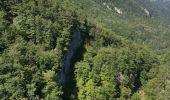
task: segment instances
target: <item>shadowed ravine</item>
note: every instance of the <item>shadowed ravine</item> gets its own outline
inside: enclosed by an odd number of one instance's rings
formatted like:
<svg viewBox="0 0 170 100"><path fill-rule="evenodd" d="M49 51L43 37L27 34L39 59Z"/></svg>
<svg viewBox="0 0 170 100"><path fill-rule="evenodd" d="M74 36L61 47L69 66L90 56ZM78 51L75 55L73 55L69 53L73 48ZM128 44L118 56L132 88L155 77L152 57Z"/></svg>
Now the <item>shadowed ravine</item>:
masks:
<svg viewBox="0 0 170 100"><path fill-rule="evenodd" d="M72 79L72 74L71 76L72 72L71 74L70 71L72 68L71 69L72 65L72 61L75 56L76 52L77 52L79 47L81 46L82 40L81 34L78 28L73 34L72 39L68 52L67 52L65 61L63 63L61 72L60 77L60 81L63 88L64 94L63 96L66 96L65 94L67 90L67 86L70 80L71 77ZM64 98L66 97L62 97Z"/></svg>

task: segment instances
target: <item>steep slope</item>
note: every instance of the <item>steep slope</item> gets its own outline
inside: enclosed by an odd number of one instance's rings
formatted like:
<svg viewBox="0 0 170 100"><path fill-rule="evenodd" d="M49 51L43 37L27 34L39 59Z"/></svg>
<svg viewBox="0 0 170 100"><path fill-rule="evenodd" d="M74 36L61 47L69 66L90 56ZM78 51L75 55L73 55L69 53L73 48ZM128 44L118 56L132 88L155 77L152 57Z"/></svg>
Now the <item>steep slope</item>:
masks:
<svg viewBox="0 0 170 100"><path fill-rule="evenodd" d="M170 14L170 1L166 0L162 0L164 1L156 1L152 2L155 4L153 5L156 5L158 12L159 10L160 18L163 20L165 20L163 21L169 25L170 23L169 19L170 20L169 18Z"/></svg>
<svg viewBox="0 0 170 100"><path fill-rule="evenodd" d="M0 3L0 64L0 100L38 100L42 99L47 100L61 100L63 93L62 87L60 84L60 80L56 77L58 77L61 70L61 62L63 62L65 54L69 46L76 22L77 18L71 10L67 9L62 5L63 3L59 1L53 0L41 0L37 1L33 0L13 0L15 1L7 0L1 0Z"/></svg>
<svg viewBox="0 0 170 100"><path fill-rule="evenodd" d="M126 100L131 98L135 100L146 99L160 99L156 97L161 91L159 84L155 84L152 82L162 82L164 81L157 77L161 76L165 78L167 76L168 70L161 71L164 69L169 69L168 65L160 60L161 65L159 70L159 60L150 55L151 58L143 56L146 54L141 54L144 58L139 58L139 61L135 58L128 56L133 54L138 58L138 54L133 53L139 51L134 51L130 49L130 53L126 55L129 49L127 48L123 51L124 47L121 47L113 46L115 42L116 43L121 44L116 40L112 40L111 36L116 34L123 37L123 41L126 41L125 45L129 44L126 42L141 44L144 46L145 45L151 48L151 52L140 49L148 55L155 51L160 54L165 53L169 46L170 41L169 40L170 31L168 27L169 27L165 21L164 17L157 5L148 1L144 2L137 0L117 0L111 1L107 0L93 1L88 1L84 2L80 0L75 3L78 3L82 9L79 9L79 14L78 15L82 16L84 15L92 25L96 25L98 31L95 33L92 28L91 32L95 39L85 45L86 52L82 61L78 62L75 67L76 78L77 82L78 91L78 99L100 99L98 98L107 99L121 99ZM123 71L127 70L129 71L133 65L137 68L132 69L130 76ZM145 70L141 69L144 65L147 69L149 63L153 68ZM162 98L167 98L164 94L168 95L169 91L162 91L165 93L158 96L162 95ZM118 61L119 57L122 61L125 57L127 58L125 62ZM120 56L118 50L124 52L122 57ZM124 85L123 79L125 79L128 85ZM106 38L100 39L100 34L101 34ZM120 69L124 66L125 68L124 70ZM159 58L165 58L160 55ZM143 59L141 64L137 62L141 62L141 59ZM131 62L128 66L128 60ZM150 61L152 62L145 62L145 60ZM118 81L112 81L117 79L118 76ZM113 62L113 61L118 62L118 64ZM154 90L152 92L151 86ZM94 42L98 40L98 43ZM110 48L112 46L116 48ZM119 69L113 69L117 67ZM160 73L157 76L156 73ZM157 91L155 87L158 87ZM132 45L136 48L137 46ZM114 58L115 54L117 56ZM102 31L98 30L102 29ZM109 36L109 38L105 37ZM132 48L131 46L127 46Z"/></svg>
<svg viewBox="0 0 170 100"><path fill-rule="evenodd" d="M145 0L13 0L1 0L0 3L0 99L5 100L21 100L59 100L63 99L84 100L131 100L149 99L153 100L157 99L168 98L169 90L169 80L167 80L169 73L169 55L168 51L170 47L170 30L168 24L164 20L170 15L162 16L169 11L165 10L163 4L168 6L168 2L161 2L162 7L158 7L158 3ZM79 41L81 35L82 41Z"/></svg>
<svg viewBox="0 0 170 100"><path fill-rule="evenodd" d="M105 2L105 1L98 2L91 0L93 1L88 0L85 2L81 0L77 1L75 1L80 8L82 8L83 9L78 9L78 15L82 16L87 17L88 21L96 25L98 26L96 27L101 27L113 32L119 35L124 36L127 38L134 40L139 43L148 45L153 48L158 50L159 49L165 49L168 45L169 47L169 39L166 37L169 37L169 31L168 27L160 18L157 14L159 14L157 9L154 9L158 6L155 6L151 3L142 2L142 3L137 0L114 0L114 2L110 3ZM117 13L115 9L115 7L120 10L121 10L122 14ZM147 16L147 10L151 15Z"/></svg>

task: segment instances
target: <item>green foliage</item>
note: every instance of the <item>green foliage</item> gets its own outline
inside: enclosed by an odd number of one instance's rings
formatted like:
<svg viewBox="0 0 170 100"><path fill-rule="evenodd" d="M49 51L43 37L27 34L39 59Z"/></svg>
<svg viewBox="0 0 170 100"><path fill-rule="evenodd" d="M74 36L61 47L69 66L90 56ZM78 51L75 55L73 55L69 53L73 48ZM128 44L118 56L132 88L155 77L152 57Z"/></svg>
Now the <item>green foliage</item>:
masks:
<svg viewBox="0 0 170 100"><path fill-rule="evenodd" d="M169 19L169 14L163 16L161 15L169 11L164 12L164 8L159 8L149 1L145 0L141 1L142 0L1 0L0 3L0 100L61 100L64 93L59 80L58 76L61 72L62 63L70 46L73 32L79 30L82 34L83 42L80 50L80 54L75 55L71 62L74 70L75 85L72 95L72 99L87 100L142 100L159 100L170 99L169 95L170 91L169 72L170 59L169 54L170 36L168 23L161 19L164 18ZM145 13L145 7L150 12L149 16ZM117 13L116 8L120 9L122 13ZM167 4L165 4L168 10L168 1ZM83 56L77 59L76 56Z"/></svg>
<svg viewBox="0 0 170 100"><path fill-rule="evenodd" d="M148 80L153 78L155 74L151 74L149 73L154 73L153 71L155 70L159 64L158 58L147 49L143 48L144 47L139 47L136 45L131 45L124 47L119 48L105 47L99 47L102 45L98 45L97 49L95 49L97 47L92 44L89 47L88 44L86 48L87 52L84 54L84 58L83 61L77 63L75 67L75 75L77 83L77 87L79 91L78 93L78 97L80 100L84 100L95 99L95 100L102 99L106 99L110 100L119 98L123 100L126 99L124 100L130 99L131 95L138 90L147 83ZM92 49L97 51L92 51L91 47ZM98 42L100 41L102 40L98 40Z"/></svg>
<svg viewBox="0 0 170 100"><path fill-rule="evenodd" d="M73 26L75 23L75 16L72 15L75 13L70 10L66 10L65 6L61 4L60 0L41 0L43 1L37 0L25 0L27 1L18 0L12 1L8 0L0 1L0 85L0 99L5 100L30 100L28 99L35 100L41 99L50 100L60 100L63 94L61 85L60 85L56 75L58 75L60 70L60 66L65 54L65 48L68 48L71 39Z"/></svg>

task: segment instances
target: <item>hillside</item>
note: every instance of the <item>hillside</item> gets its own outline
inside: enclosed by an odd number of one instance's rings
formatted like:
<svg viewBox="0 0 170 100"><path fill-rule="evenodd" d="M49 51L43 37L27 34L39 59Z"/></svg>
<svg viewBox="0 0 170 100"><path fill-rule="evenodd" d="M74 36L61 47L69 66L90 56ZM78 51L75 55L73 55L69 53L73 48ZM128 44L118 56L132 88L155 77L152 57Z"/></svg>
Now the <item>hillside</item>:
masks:
<svg viewBox="0 0 170 100"><path fill-rule="evenodd" d="M149 2L148 7L144 7L146 6L144 1L144 3L143 3L133 0L128 1L120 0L115 1L115 4L110 3L103 2L87 1L85 2L80 0L75 2L81 7L82 6L83 6L83 10L79 9L78 13L81 13L78 15L89 17L89 22L94 23L99 27L101 27L113 32L119 35L124 36L127 38L131 38L135 40L135 42L141 43L142 44L146 44L153 48L159 49L163 49L169 46L169 39L166 38L169 37L168 31L169 32L168 26L164 23L164 21L160 19L158 15L157 16L159 10L154 9L155 6L150 3ZM122 14L117 13L115 9L115 8L120 9L121 9ZM150 12L151 15L147 15L145 11L145 9L149 12ZM122 2L126 2L127 3L122 3ZM118 4L116 4L116 3L120 3ZM105 5L102 4L104 3Z"/></svg>
<svg viewBox="0 0 170 100"><path fill-rule="evenodd" d="M170 35L169 22L170 14L169 1L129 0L46 0L1 0L0 3L0 99L3 100L169 100L170 86L169 69L170 61L169 54L170 46Z"/></svg>

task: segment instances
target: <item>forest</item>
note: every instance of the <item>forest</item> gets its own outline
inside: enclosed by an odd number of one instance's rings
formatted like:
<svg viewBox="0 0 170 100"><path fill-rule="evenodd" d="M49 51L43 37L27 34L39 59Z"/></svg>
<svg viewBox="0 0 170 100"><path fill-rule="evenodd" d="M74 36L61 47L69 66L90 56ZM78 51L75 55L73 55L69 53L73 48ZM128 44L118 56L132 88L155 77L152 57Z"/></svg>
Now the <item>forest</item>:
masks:
<svg viewBox="0 0 170 100"><path fill-rule="evenodd" d="M170 1L166 0L84 0L0 0L0 100L170 100L170 20Z"/></svg>

